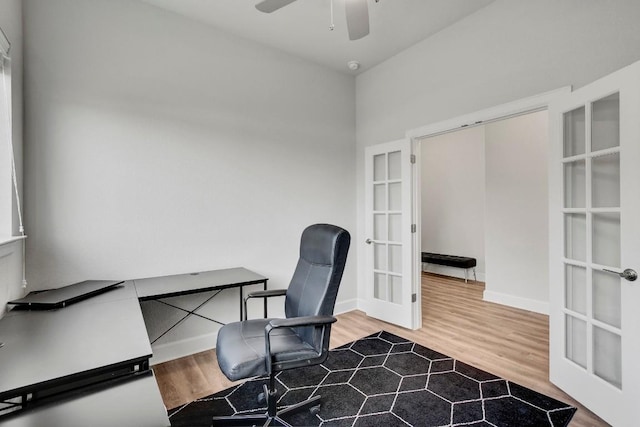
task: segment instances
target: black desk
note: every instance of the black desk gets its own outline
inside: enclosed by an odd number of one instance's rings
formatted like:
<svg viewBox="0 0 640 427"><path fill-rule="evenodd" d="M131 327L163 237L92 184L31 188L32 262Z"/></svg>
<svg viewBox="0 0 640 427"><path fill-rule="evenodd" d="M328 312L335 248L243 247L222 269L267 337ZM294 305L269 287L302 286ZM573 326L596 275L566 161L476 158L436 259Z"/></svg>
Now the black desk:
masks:
<svg viewBox="0 0 640 427"><path fill-rule="evenodd" d="M66 398L35 407L28 411L9 415L4 418L0 418L0 424L4 427L100 427L166 427L170 425L154 376L149 372L136 378L120 382L108 388L91 389L78 395L72 395Z"/></svg>
<svg viewBox="0 0 640 427"><path fill-rule="evenodd" d="M61 309L44 311L31 311L13 310L0 321L0 335L5 345L0 351L0 401L10 401L26 406L50 395L85 385L93 379L111 379L147 370L152 352L137 299L129 297L135 294L132 282L126 282L124 286L118 287L99 296Z"/></svg>
<svg viewBox="0 0 640 427"><path fill-rule="evenodd" d="M248 285L263 284L263 290L267 289L267 278L244 268L240 267L203 272L147 278L134 280L135 286L139 300L144 301L185 295L213 290L219 290L231 288L240 288L240 321L243 317L243 288ZM264 308L266 318L266 301Z"/></svg>
<svg viewBox="0 0 640 427"><path fill-rule="evenodd" d="M0 321L0 337L5 345L0 350L0 425L21 426L56 425L101 425L165 426L169 425L165 409L149 367L149 362L152 352L139 301L183 295L217 289L240 287L240 318L243 311L243 286L262 283L265 290L268 279L243 268L207 272L128 281L104 293L57 310L11 310ZM150 424L137 421L124 411L134 412L133 407L141 414L140 419L149 420ZM30 409L11 414L12 406ZM55 419L65 420L57 424L46 421ZM152 393L148 393L151 384L155 387ZM136 377L146 377L142 382ZM102 424L101 416L107 417ZM84 421L74 424L76 419ZM122 402L129 400L129 406Z"/></svg>
<svg viewBox="0 0 640 427"><path fill-rule="evenodd" d="M243 312L244 286L263 284L263 290L267 289L267 278L242 267L202 272L156 277L134 280L136 290L140 301L142 302L211 291L235 288L239 288L239 319L243 320ZM203 316L195 312L218 295L217 293L192 309L186 309L166 302L164 303L183 314L168 326L164 327L156 337L150 337L152 345L188 318L194 315L209 321L221 324L225 324L213 318ZM265 298L263 304L264 317L267 317L267 302Z"/></svg>

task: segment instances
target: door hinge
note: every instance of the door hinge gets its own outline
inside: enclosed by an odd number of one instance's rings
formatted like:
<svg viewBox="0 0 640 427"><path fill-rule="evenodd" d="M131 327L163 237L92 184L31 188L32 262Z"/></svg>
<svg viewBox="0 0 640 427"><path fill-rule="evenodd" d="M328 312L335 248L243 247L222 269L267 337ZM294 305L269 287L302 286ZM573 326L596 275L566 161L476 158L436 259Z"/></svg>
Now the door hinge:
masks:
<svg viewBox="0 0 640 427"><path fill-rule="evenodd" d="M410 160L411 164L415 164L416 162L416 156L415 154L411 154L410 156Z"/></svg>
<svg viewBox="0 0 640 427"><path fill-rule="evenodd" d="M412 295L412 303L415 303L417 300L417 295L418 294L414 293Z"/></svg>
<svg viewBox="0 0 640 427"><path fill-rule="evenodd" d="M416 224L411 224L411 233L416 233L417 229L417 228Z"/></svg>

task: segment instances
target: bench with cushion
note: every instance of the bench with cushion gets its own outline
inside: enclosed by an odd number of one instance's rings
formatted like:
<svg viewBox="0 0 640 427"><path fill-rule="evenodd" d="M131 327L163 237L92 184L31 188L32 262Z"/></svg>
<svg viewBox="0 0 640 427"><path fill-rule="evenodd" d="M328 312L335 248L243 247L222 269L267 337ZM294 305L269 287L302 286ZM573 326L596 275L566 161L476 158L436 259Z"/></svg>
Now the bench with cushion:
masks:
<svg viewBox="0 0 640 427"><path fill-rule="evenodd" d="M475 258L459 256L439 254L426 252L422 252L422 262L452 267L461 268L465 270L465 283L467 283L467 277L468 269L473 269L474 281L477 280L475 269L477 262Z"/></svg>

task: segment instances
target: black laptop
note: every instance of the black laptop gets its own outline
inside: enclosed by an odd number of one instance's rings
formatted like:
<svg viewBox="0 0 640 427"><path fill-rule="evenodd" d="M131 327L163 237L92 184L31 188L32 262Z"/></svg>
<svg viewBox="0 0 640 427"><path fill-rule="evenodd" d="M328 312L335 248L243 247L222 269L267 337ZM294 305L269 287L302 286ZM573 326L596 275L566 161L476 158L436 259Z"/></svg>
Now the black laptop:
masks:
<svg viewBox="0 0 640 427"><path fill-rule="evenodd" d="M32 292L23 298L7 302L10 304L25 308L36 309L49 309L65 307L67 305L80 301L107 291L124 282L125 281L88 280L60 288L43 291Z"/></svg>

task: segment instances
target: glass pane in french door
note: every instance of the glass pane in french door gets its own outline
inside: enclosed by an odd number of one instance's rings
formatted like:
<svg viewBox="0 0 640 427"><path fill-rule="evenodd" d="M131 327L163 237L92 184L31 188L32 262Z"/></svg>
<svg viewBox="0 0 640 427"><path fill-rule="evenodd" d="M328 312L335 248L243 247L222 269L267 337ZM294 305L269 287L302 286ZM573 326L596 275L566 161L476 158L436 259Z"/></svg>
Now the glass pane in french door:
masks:
<svg viewBox="0 0 640 427"><path fill-rule="evenodd" d="M592 278L593 312L593 318L605 324L617 328L621 328L621 284L619 278L611 274L594 269Z"/></svg>
<svg viewBox="0 0 640 427"><path fill-rule="evenodd" d="M565 201L564 206L567 208L586 208L586 177L585 160L582 159L577 161L571 161L564 164Z"/></svg>
<svg viewBox="0 0 640 427"><path fill-rule="evenodd" d="M586 315L587 299L587 291L586 268L584 267L567 264L565 267L565 307L570 310L579 314Z"/></svg>
<svg viewBox="0 0 640 427"><path fill-rule="evenodd" d="M591 218L592 227L591 234L592 245L591 258L593 263L609 267L617 270L620 266L621 251L620 250L620 214L616 212L610 213L599 213L592 213Z"/></svg>
<svg viewBox="0 0 640 427"><path fill-rule="evenodd" d="M402 303L402 251L400 230L402 222L402 199L401 160L400 151L395 151L374 156L373 167L374 184L373 182L374 236L373 242L374 250L374 298L385 302Z"/></svg>
<svg viewBox="0 0 640 427"><path fill-rule="evenodd" d="M571 315L565 315L566 335L566 357L583 368L587 368L587 322Z"/></svg>
<svg viewBox="0 0 640 427"><path fill-rule="evenodd" d="M565 213L565 258L581 262L587 261L586 260L587 225L586 227L587 216L583 213Z"/></svg>
<svg viewBox="0 0 640 427"><path fill-rule="evenodd" d="M620 389L622 388L622 364L621 335L614 333L594 325L593 330L593 348L595 349L593 358L594 374Z"/></svg>
<svg viewBox="0 0 640 427"><path fill-rule="evenodd" d="M585 136L585 107L580 107L564 114L564 158L584 154L586 141Z"/></svg>
<svg viewBox="0 0 640 427"><path fill-rule="evenodd" d="M591 151L594 152L620 146L620 100L619 93L615 93L609 96L593 102L591 106Z"/></svg>
<svg viewBox="0 0 640 427"><path fill-rule="evenodd" d="M610 154L594 157L591 164L592 182L592 206L605 208L612 207L620 207L620 152L615 152Z"/></svg>
<svg viewBox="0 0 640 427"><path fill-rule="evenodd" d="M564 264L565 269L564 286L565 357L591 374L618 388L622 388L622 338L620 277L604 270L620 271L621 263L620 165L621 164L619 94L615 93L564 113L563 125L564 149L563 169Z"/></svg>

